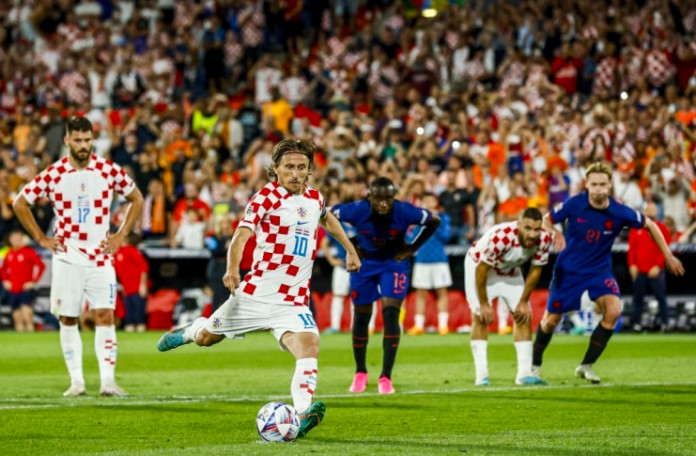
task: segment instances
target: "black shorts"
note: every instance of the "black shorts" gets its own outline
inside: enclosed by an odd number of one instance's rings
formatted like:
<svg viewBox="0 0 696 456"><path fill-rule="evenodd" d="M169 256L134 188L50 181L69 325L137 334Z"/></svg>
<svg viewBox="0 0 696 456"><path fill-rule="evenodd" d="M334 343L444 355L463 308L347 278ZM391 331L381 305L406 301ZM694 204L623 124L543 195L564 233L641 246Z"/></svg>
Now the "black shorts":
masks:
<svg viewBox="0 0 696 456"><path fill-rule="evenodd" d="M14 293L8 292L8 303L11 307L13 311L19 309L23 305L31 306L33 302L34 298L34 291L29 290L18 293Z"/></svg>

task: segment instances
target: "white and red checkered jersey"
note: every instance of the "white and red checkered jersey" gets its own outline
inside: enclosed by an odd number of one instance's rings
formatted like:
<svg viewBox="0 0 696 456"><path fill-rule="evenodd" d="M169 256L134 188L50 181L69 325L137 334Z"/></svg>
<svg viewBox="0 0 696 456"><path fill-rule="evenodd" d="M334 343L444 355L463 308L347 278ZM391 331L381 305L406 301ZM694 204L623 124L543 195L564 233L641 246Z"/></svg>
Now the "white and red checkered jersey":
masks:
<svg viewBox="0 0 696 456"><path fill-rule="evenodd" d="M294 195L276 182L271 182L254 195L248 204L239 226L251 229L256 235L257 244L255 249L252 270L244 277L239 289L253 300L269 304L307 306L309 301L309 290L312 271L318 245L317 240L319 220L326 214L324 198L319 191L306 186L303 195Z"/></svg>
<svg viewBox="0 0 696 456"><path fill-rule="evenodd" d="M83 171L73 168L66 157L50 166L24 187L22 194L29 204L34 204L38 199L47 198L51 201L56 218L54 232L55 236L62 239L65 251L54 254L54 259L61 260L72 264L101 267L112 263L112 256L104 253L99 245L109 235L110 207L115 191L122 196L128 196L135 188L134 182L119 166L93 154L89 164Z"/></svg>
<svg viewBox="0 0 696 456"><path fill-rule="evenodd" d="M598 64L595 73L593 88L593 93L597 94L603 90L607 90L611 95L616 93L615 76L620 62L614 57L609 56L602 59Z"/></svg>
<svg viewBox="0 0 696 456"><path fill-rule="evenodd" d="M516 221L496 225L487 230L479 240L474 243L467 253L477 264L481 261L491 266L498 275L509 276L517 274L516 269L531 259L531 265L545 266L548 262L551 240L550 235L543 229L536 246L529 248L523 248L520 244L518 236L518 222Z"/></svg>

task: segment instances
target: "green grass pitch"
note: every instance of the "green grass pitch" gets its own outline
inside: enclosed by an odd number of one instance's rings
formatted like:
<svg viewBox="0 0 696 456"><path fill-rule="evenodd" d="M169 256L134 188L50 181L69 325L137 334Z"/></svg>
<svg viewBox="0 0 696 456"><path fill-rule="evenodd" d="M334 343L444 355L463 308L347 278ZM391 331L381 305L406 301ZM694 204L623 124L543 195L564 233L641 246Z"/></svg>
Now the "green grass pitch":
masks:
<svg viewBox="0 0 696 456"><path fill-rule="evenodd" d="M616 336L595 369L605 382L595 387L571 376L589 341L585 337L556 336L546 354L544 376L551 386L530 388L513 386L516 359L511 337L492 337L489 349L492 388L473 388L473 368L467 335L403 337L393 380L398 393L387 397L376 395L376 383L381 365L381 334L371 337L369 354L370 382L367 395L348 394L353 368L351 345L348 335L323 336L317 397L327 402L326 420L303 440L277 445L259 443L253 420L259 408L271 400L291 401L288 388L295 364L290 355L279 351L271 334L253 334L243 341L226 341L210 349L188 346L163 354L155 350L159 334L119 334L117 382L133 396L123 399L98 397L98 370L93 350L93 333L83 333L87 397L66 399L60 395L69 385L56 333L30 334L0 333L0 455L79 454L142 455L355 454L557 455L566 456L605 455L696 455L696 339L692 336Z"/></svg>

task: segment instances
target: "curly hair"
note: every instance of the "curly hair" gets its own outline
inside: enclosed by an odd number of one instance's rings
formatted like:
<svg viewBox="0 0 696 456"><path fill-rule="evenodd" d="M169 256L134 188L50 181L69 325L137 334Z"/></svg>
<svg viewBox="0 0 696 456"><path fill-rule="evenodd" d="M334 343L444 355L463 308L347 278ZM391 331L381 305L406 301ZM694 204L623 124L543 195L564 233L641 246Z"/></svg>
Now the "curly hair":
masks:
<svg viewBox="0 0 696 456"><path fill-rule="evenodd" d="M309 172L308 176L311 175L314 169L314 163L315 145L311 141L295 139L290 138L282 140L274 146L272 153L272 159L273 165L267 169L268 176L271 181L278 181L278 176L273 167L273 166L277 167L279 166L283 156L290 153L298 153L305 156L309 159Z"/></svg>

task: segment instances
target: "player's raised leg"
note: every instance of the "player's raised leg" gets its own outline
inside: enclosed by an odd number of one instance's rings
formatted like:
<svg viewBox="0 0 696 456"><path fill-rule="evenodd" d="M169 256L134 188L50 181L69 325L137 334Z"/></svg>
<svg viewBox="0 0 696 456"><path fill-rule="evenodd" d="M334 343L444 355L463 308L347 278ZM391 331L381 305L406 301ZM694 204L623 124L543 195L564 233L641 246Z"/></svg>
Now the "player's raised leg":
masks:
<svg viewBox="0 0 696 456"><path fill-rule="evenodd" d="M598 360L612 336L622 310L622 305L618 295L608 294L595 299L602 313L602 319L593 332L591 336L588 348L581 364L575 371L576 376L583 378L595 384L602 382L599 377L593 370L592 366Z"/></svg>

